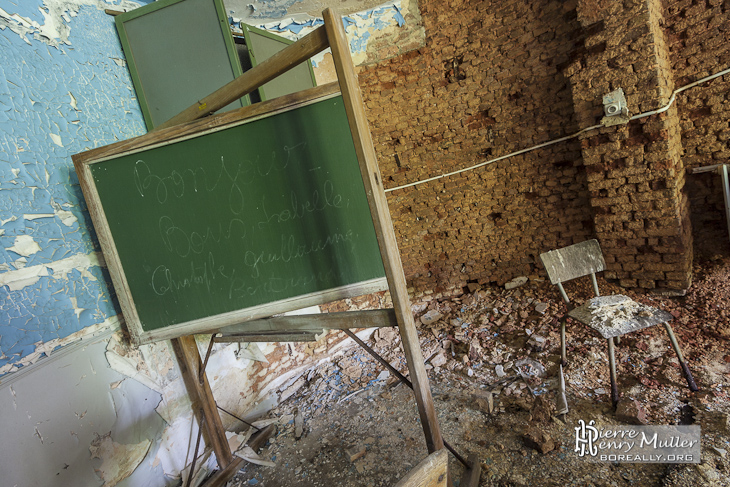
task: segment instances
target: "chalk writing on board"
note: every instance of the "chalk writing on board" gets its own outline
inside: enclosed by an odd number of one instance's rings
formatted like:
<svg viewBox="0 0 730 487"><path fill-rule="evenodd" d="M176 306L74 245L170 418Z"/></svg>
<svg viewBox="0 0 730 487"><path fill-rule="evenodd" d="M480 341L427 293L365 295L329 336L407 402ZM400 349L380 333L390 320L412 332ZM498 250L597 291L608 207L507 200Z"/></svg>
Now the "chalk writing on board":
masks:
<svg viewBox="0 0 730 487"><path fill-rule="evenodd" d="M354 235L351 229L344 233L336 233L329 235L323 239L318 239L308 242L297 242L293 234L288 237L282 236L281 241L281 248L275 252L264 250L254 252L249 250L245 252L244 261L245 265L251 268L251 278L259 278L260 272L259 266L275 262L284 262L288 263L299 258L329 249L334 246L344 243L352 243ZM351 244L349 249L352 250Z"/></svg>
<svg viewBox="0 0 730 487"><path fill-rule="evenodd" d="M141 197L153 195L159 204L165 204L171 196L180 199L191 191L196 193L202 191L211 192L215 191L223 177L231 183L228 194L229 208L234 214L241 214L244 208L244 194L241 188L239 179L243 180L241 164L235 165L233 171L226 165L225 158L221 156L218 174L209 176L209 172L205 167L189 168L181 171L173 170L166 175L161 176L153 172L145 161L141 159L136 161L133 171L133 175L136 188Z"/></svg>
<svg viewBox="0 0 730 487"><path fill-rule="evenodd" d="M313 191L311 199L303 201L299 201L297 195L293 190L290 194L290 200L291 208L286 208L278 212L268 213L266 206L266 195L262 196L261 202L261 206L264 216L264 220L258 223L259 228L263 227L265 224L274 222L279 223L301 218L310 213L321 212L328 208L334 208L338 209L342 208L342 195L335 192L333 182L327 179L323 185L322 193L317 189Z"/></svg>
<svg viewBox="0 0 730 487"><path fill-rule="evenodd" d="M182 276L175 278L172 271L166 265L160 265L156 267L152 273L151 282L153 292L160 296L170 293L174 293L186 288L204 288L210 295L215 292L214 284L218 281L222 280L230 282L233 276L227 276L225 272L225 266L221 265L216 265L213 254L209 252L207 260L197 265L193 262L190 263L189 272Z"/></svg>
<svg viewBox="0 0 730 487"><path fill-rule="evenodd" d="M187 289L195 288L196 291L213 295L220 291L227 292L229 299L234 299L243 295L254 296L262 292L275 294L282 293L318 282L326 282L337 275L334 270L321 271L309 274L285 278L274 276L266 276L253 281L240 278L236 275L235 269L229 269L222 265L216 265L213 255L209 253L208 260L197 265L191 262L188 272L176 277L171 269L164 265L160 265L152 272L151 285L154 293L160 296L171 294L176 294Z"/></svg>
<svg viewBox="0 0 730 487"><path fill-rule="evenodd" d="M213 243L218 244L225 240L237 239L243 241L247 235L246 223L241 218L232 218L226 222L218 222L217 230L210 226L199 232L195 231L187 232L182 228L169 216L163 216L159 219L158 227L164 247L180 257L187 257L190 253L201 254Z"/></svg>
<svg viewBox="0 0 730 487"><path fill-rule="evenodd" d="M345 252L354 253L354 242L356 236L351 229L344 233L334 233L323 239L317 239L307 242L297 241L294 235L281 236L281 248L274 252L265 250L255 251L246 251L244 255L244 264L251 269L250 278L254 280L260 278L262 273L261 269L267 265L276 262L288 262L330 249L335 246L345 246ZM202 288L210 294L214 292L213 284L217 280L224 280L230 282L235 278L235 268L228 270L222 265L215 265L215 259L213 253L209 252L206 260L201 263L190 262L189 269L181 276L175 276L171 270L165 265L158 265L152 273L151 284L153 291L160 296L186 288ZM245 279L241 279L241 283L245 283Z"/></svg>

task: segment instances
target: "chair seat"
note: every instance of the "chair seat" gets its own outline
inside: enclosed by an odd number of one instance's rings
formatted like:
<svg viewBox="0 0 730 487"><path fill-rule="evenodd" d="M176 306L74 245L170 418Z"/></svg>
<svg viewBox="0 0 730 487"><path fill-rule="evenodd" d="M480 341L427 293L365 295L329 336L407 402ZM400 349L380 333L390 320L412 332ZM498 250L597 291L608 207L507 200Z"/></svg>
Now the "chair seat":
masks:
<svg viewBox="0 0 730 487"><path fill-rule="evenodd" d="M667 322L673 319L671 314L665 311L638 303L624 295L612 295L610 296L600 296L591 299L581 306L574 309L568 313L569 317L575 319L588 326L605 339L616 337L635 331Z"/></svg>

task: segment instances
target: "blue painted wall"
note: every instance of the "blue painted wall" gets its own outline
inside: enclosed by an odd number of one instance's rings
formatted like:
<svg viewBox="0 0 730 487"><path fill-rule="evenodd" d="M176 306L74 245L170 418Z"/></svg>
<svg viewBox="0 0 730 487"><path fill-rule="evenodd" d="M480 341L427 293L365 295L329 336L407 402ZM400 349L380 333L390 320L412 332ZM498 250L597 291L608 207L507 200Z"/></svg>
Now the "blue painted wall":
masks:
<svg viewBox="0 0 730 487"><path fill-rule="evenodd" d="M112 17L104 13L104 8L115 8L114 2L98 0L54 1L28 0L18 1L0 0L0 58L0 281L6 284L0 287L0 372L6 372L27 362L39 344L63 338L92 325L101 323L118 313L105 270L95 263L95 254L99 251L71 159L72 154L142 134L145 130ZM24 280L27 275L41 277Z"/></svg>

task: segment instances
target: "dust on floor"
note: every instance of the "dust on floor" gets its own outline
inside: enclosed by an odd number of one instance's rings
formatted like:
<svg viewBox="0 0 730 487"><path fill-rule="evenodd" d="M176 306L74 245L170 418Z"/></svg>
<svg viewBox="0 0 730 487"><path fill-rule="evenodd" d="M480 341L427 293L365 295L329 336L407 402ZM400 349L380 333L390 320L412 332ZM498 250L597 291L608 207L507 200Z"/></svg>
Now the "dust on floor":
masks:
<svg viewBox="0 0 730 487"><path fill-rule="evenodd" d="M568 324L568 365L565 371L569 414L556 416L555 405L560 350L559 319L566 309L549 283L535 279L513 290L485 286L460 295L414 305L435 404L444 438L464 457L476 453L482 464L481 486L557 486L578 485L615 486L730 486L730 400L730 318L727 313L730 294L730 259L705 262L695 268L696 282L684 297L636 294L599 279L602 294L623 293L642 303L669 311L674 316L673 327L700 392L690 393L663 327L653 327L623 337L616 352L621 400L618 411L612 409L605 342L580 324ZM275 462L275 468L247 464L227 486L391 486L428 455L413 395L358 346L354 346L308 373L304 387L268 415L279 419L279 430L260 455ZM574 452L577 421L595 421L597 426L644 422L651 425L700 424L703 458L700 464L675 464L592 462ZM397 331L382 328L374 333L369 343L396 368L407 373ZM568 293L580 302L592 297L590 282L568 283ZM450 469L456 486L463 472L462 465L450 454Z"/></svg>

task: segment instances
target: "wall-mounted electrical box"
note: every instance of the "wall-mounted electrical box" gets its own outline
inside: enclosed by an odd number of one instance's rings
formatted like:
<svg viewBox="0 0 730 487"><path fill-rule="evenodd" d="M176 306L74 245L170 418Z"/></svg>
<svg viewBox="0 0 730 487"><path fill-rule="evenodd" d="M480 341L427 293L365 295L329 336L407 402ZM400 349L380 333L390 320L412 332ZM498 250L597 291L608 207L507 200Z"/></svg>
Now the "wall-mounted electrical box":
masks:
<svg viewBox="0 0 730 487"><path fill-rule="evenodd" d="M608 126L626 123L629 121L630 117L625 96L622 88L619 88L603 96L604 116L601 121L601 124Z"/></svg>

